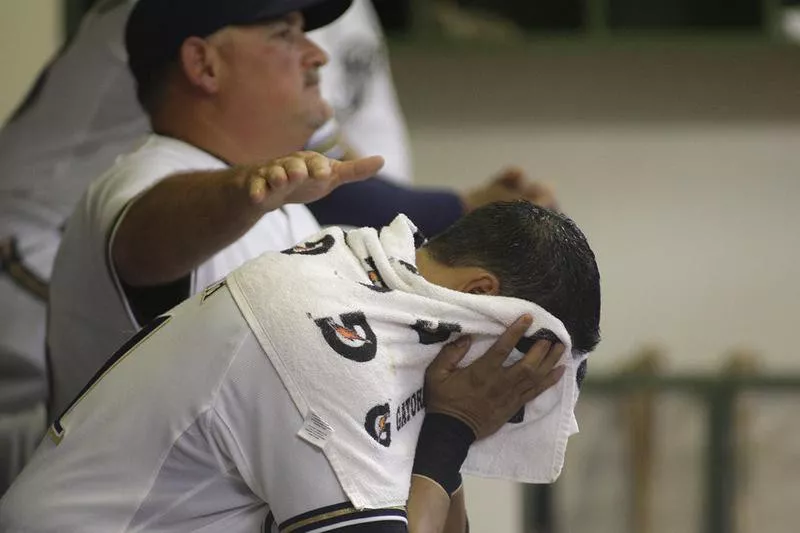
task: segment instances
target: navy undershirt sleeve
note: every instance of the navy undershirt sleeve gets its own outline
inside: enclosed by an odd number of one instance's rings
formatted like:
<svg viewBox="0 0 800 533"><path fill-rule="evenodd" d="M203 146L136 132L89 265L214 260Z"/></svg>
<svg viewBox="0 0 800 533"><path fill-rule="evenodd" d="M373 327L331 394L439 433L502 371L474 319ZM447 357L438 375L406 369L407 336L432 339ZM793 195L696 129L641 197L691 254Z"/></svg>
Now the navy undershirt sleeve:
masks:
<svg viewBox="0 0 800 533"><path fill-rule="evenodd" d="M427 237L432 237L444 230L464 214L462 204L458 195L451 191L440 189L421 189L402 186L376 176L364 181L343 185L321 200L307 205L321 225L346 225L359 227L366 226L378 228L388 225L397 214L404 213Z"/></svg>

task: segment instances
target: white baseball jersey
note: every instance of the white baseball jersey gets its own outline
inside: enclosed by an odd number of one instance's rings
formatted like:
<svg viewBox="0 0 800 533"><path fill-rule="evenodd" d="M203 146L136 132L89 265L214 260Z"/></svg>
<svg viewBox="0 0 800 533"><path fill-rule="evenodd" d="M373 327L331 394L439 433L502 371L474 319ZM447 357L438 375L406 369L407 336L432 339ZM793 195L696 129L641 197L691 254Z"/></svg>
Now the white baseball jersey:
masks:
<svg viewBox="0 0 800 533"><path fill-rule="evenodd" d="M348 501L323 453L297 436L304 422L268 357L253 334L224 283L218 283L164 315L138 333L110 359L64 414L55 421L34 457L0 503L0 531L9 533L70 531L95 532L260 532L270 513L283 532L323 532L365 523L406 524L403 508L355 511Z"/></svg>
<svg viewBox="0 0 800 533"><path fill-rule="evenodd" d="M123 157L102 177L91 185L69 220L55 263L50 292L48 342L53 380L53 408L57 413L72 399L112 352L143 324L138 324L135 312L116 275L110 255L115 229L124 215L124 210L136 196L160 180L172 174L196 170L210 170L226 168L226 164L210 154L179 140L151 134L139 149ZM178 301L222 278L246 261L266 251L287 249L304 237L317 231L320 227L304 205L290 205L265 215L241 238L209 259L192 273L188 293L181 294Z"/></svg>

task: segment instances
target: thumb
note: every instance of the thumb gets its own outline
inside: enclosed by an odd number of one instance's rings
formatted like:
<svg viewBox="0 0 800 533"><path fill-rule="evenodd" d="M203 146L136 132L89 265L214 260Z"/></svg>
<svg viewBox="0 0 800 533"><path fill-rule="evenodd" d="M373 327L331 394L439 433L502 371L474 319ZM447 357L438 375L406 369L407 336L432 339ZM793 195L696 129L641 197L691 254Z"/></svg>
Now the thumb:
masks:
<svg viewBox="0 0 800 533"><path fill-rule="evenodd" d="M360 181L373 176L384 166L384 159L380 156L371 156L369 157L346 161L341 161L331 160L333 175L342 183Z"/></svg>
<svg viewBox="0 0 800 533"><path fill-rule="evenodd" d="M464 336L451 343L445 345L433 361L429 366L429 370L449 373L455 370L458 364L466 355L469 350L471 339L469 336Z"/></svg>

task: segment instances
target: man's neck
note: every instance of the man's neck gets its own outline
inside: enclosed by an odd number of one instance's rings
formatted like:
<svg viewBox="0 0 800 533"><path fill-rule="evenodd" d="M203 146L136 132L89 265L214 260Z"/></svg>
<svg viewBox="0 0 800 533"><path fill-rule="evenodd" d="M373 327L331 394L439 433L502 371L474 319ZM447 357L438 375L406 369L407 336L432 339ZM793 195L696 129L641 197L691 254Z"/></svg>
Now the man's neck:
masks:
<svg viewBox="0 0 800 533"><path fill-rule="evenodd" d="M230 165L247 165L260 163L284 156L294 151L302 149L302 147L288 147L284 141L280 146L268 142L254 143L252 138L237 134L234 129L226 127L223 120L210 120L199 113L188 117L166 116L151 120L154 133L178 139L194 146L214 156ZM258 143L258 148L250 145Z"/></svg>

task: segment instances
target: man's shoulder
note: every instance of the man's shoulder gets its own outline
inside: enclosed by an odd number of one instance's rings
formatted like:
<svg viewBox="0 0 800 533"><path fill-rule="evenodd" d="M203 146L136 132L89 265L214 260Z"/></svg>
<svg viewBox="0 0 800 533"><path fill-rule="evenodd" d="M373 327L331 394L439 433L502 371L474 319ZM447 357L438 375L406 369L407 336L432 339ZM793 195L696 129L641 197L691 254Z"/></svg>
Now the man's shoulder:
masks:
<svg viewBox="0 0 800 533"><path fill-rule="evenodd" d="M221 162L199 150L183 142L155 135L149 135L142 140L134 150L118 157L112 166L92 182L83 201L95 207L123 198L131 199L146 189L170 175L195 169L211 170L225 166Z"/></svg>
<svg viewBox="0 0 800 533"><path fill-rule="evenodd" d="M197 168L199 164L211 167L215 162L202 157L204 153L188 144L177 140L151 134L142 139L133 150L118 157L110 168L101 176L100 180L113 180L131 176L141 178L149 177L154 174L154 179L158 179L164 171L172 171L179 169Z"/></svg>

